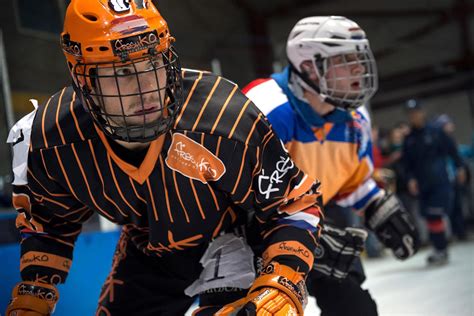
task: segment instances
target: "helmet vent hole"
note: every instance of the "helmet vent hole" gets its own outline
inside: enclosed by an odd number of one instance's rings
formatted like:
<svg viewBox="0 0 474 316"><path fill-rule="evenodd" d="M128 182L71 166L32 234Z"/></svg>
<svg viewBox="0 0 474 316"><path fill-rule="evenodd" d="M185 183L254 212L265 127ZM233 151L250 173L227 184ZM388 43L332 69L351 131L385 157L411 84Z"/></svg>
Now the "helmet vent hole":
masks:
<svg viewBox="0 0 474 316"><path fill-rule="evenodd" d="M104 46L100 46L99 49L101 51L108 51L109 49L109 48Z"/></svg>
<svg viewBox="0 0 474 316"><path fill-rule="evenodd" d="M85 13L84 12L83 17L86 19L92 22L94 22L98 21L98 16L92 13Z"/></svg>
<svg viewBox="0 0 474 316"><path fill-rule="evenodd" d="M88 47L87 46L86 51L91 52L93 51L93 48L92 47Z"/></svg>
<svg viewBox="0 0 474 316"><path fill-rule="evenodd" d="M162 31L159 35L160 38L163 38L165 35L164 31L163 33Z"/></svg>

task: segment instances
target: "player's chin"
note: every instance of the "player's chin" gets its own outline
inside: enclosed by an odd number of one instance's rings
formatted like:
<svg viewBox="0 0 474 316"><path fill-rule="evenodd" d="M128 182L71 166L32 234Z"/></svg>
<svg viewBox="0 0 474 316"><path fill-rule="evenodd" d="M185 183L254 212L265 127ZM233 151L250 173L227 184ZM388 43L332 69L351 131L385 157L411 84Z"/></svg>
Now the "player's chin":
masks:
<svg viewBox="0 0 474 316"><path fill-rule="evenodd" d="M126 121L127 125L132 126L138 126L147 125L151 124L155 122L160 118L162 114L160 110L156 112L144 113L131 115L127 117Z"/></svg>

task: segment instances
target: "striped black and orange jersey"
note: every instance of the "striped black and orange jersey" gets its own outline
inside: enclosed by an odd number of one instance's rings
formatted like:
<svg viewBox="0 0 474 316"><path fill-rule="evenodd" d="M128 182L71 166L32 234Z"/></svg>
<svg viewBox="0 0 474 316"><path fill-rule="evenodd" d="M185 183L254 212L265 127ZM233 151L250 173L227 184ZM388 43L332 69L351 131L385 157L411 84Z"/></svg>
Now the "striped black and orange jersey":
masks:
<svg viewBox="0 0 474 316"><path fill-rule="evenodd" d="M305 273L312 264L320 213L318 183L308 177L295 166L263 115L236 85L225 79L205 72L185 70L183 74L184 99L182 108L171 131L151 143L142 162L138 167L128 163L114 151L107 138L93 123L72 87L64 88L31 114L18 122L10 133L10 139L14 144L14 206L18 210L17 225L22 232L21 269L23 279L41 278L52 283L64 282L71 264L74 242L81 230L81 224L96 212L113 222L124 226L132 236L131 240L139 249L151 256L165 257L184 250L205 245L222 232L237 226L238 219L254 212L254 220L259 223L264 243L263 259L279 261Z"/></svg>

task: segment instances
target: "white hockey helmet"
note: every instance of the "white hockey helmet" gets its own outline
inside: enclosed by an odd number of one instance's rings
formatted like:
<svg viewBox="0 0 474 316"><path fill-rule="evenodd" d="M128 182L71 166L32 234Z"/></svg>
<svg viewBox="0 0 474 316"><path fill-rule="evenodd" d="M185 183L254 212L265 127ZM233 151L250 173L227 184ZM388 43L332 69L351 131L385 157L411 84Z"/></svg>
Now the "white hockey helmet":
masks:
<svg viewBox="0 0 474 316"><path fill-rule="evenodd" d="M347 109L354 109L366 103L375 93L378 87L377 69L374 58L369 46L369 42L364 31L353 21L341 16L317 16L302 19L294 26L287 41L287 56L292 70L296 75L296 83L305 89L319 94L325 102ZM361 66L362 71L341 77L333 76L328 76L328 68L333 67L347 67L351 69L355 66ZM304 61L311 61L318 79L317 81L311 80L305 71L301 66ZM341 89L337 83L343 80L358 80L357 89ZM333 64L330 57L341 56L341 60L337 64Z"/></svg>

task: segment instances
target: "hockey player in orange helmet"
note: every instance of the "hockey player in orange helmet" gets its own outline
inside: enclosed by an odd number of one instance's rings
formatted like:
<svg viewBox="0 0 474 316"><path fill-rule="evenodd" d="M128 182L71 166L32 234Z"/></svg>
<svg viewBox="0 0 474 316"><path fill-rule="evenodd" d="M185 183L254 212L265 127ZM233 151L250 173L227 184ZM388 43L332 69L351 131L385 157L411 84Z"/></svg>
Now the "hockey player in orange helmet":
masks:
<svg viewBox="0 0 474 316"><path fill-rule="evenodd" d="M319 183L297 168L262 114L234 83L210 73L188 69L182 70L166 23L150 0L72 0L67 10L61 41L73 81L13 127L8 140L15 143L14 160L13 204L19 213L16 224L22 234L20 269L22 280L14 289L6 315L51 315L60 296L56 285L65 282L71 266L74 245L83 224L94 212L121 226L121 235L116 248L111 271L102 288L96 315L183 315L198 295L202 299L197 315L210 315L222 308L221 314L243 309L257 313L270 312L275 315L302 314L306 301L305 276L313 264L321 217ZM256 275L253 258L252 241L237 233L248 229L249 217L259 238L256 255L263 257L261 274ZM213 292L214 287L228 289L225 296Z"/></svg>
<svg viewBox="0 0 474 316"><path fill-rule="evenodd" d="M150 1L75 1L68 7L61 42L76 88L80 90L83 102L88 108L95 122L106 134L114 139L129 142L145 142L155 139L170 128L182 102L182 92L179 59L172 45L175 39L171 36L166 22Z"/></svg>

